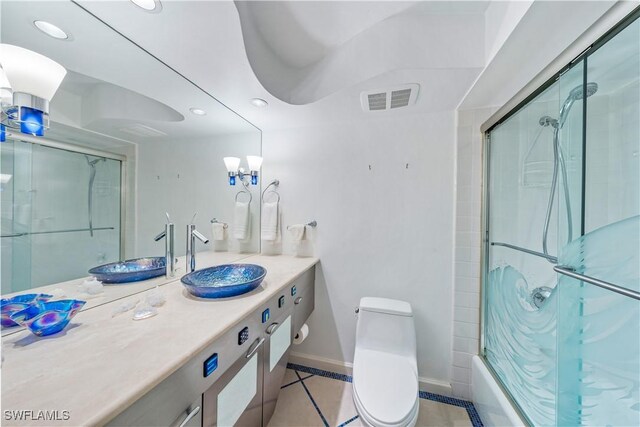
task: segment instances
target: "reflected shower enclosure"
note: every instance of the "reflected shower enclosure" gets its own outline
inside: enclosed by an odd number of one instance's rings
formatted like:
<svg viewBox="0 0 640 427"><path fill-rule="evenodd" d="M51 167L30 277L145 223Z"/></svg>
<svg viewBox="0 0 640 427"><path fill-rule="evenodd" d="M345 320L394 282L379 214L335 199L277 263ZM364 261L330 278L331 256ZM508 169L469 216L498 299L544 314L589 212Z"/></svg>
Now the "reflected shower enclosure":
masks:
<svg viewBox="0 0 640 427"><path fill-rule="evenodd" d="M8 179L2 181L1 206L2 294L10 293L87 276L89 267L119 260L121 255L121 175L122 161L9 138L0 147L1 160L0 173Z"/></svg>
<svg viewBox="0 0 640 427"><path fill-rule="evenodd" d="M483 259L483 310L481 348L485 361L526 420L535 426L636 425L640 422L640 23L637 12L536 92L526 102L489 129L485 135L485 211Z"/></svg>

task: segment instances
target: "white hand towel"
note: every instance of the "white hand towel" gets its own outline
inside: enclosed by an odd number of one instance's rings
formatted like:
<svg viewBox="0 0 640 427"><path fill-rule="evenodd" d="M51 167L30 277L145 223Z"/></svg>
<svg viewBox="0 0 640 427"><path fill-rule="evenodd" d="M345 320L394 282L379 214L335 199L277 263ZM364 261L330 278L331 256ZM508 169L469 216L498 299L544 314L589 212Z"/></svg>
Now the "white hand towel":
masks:
<svg viewBox="0 0 640 427"><path fill-rule="evenodd" d="M278 202L272 202L270 203L264 203L261 215L261 239L265 241L273 241L277 240L278 234Z"/></svg>
<svg viewBox="0 0 640 427"><path fill-rule="evenodd" d="M221 241L225 240L225 225L226 224L217 222L218 223L211 223L212 233L212 240L217 241Z"/></svg>
<svg viewBox="0 0 640 427"><path fill-rule="evenodd" d="M235 206L234 217L234 238L238 240L245 240L249 238L250 229L249 231L250 224L249 219L250 207L249 203L236 202Z"/></svg>
<svg viewBox="0 0 640 427"><path fill-rule="evenodd" d="M305 239L305 235L306 225L302 224L295 224L297 225L292 225L288 227L288 230L292 238L295 242L299 242Z"/></svg>

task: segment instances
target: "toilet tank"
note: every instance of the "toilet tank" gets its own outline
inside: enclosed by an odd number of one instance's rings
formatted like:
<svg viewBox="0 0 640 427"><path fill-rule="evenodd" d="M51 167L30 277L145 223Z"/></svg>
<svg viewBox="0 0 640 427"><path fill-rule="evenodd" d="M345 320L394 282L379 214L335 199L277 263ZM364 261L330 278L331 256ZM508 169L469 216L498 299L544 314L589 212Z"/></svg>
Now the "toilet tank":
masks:
<svg viewBox="0 0 640 427"><path fill-rule="evenodd" d="M364 349L381 351L416 358L416 335L412 310L409 303L403 301L381 298L365 297L360 301L358 318L356 330L356 350Z"/></svg>

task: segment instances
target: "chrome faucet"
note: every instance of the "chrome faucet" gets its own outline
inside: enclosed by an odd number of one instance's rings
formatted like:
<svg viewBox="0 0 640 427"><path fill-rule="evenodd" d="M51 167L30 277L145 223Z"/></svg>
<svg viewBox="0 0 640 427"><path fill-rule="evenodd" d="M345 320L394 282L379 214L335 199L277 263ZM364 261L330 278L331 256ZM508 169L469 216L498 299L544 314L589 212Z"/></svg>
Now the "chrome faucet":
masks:
<svg viewBox="0 0 640 427"><path fill-rule="evenodd" d="M205 236L196 230L196 225L192 222L195 220L196 214L194 216L190 224L187 225L186 255L186 266L187 272L191 272L195 271L195 266L196 262L195 257L195 248L196 238L202 242L202 243L206 244L210 241Z"/></svg>
<svg viewBox="0 0 640 427"><path fill-rule="evenodd" d="M168 278L175 276L175 262L176 262L174 246L175 239L174 228L174 224L170 220L169 214L166 212L167 222L165 225L165 230L158 234L154 239L156 242L165 237L165 276Z"/></svg>

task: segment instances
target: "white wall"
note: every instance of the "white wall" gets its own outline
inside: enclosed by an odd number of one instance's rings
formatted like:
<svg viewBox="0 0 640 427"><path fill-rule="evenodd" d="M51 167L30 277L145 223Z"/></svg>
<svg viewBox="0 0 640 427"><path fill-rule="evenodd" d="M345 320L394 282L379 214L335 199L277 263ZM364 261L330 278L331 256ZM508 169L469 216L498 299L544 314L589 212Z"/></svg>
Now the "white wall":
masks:
<svg viewBox="0 0 640 427"><path fill-rule="evenodd" d="M220 221L228 223L227 246L219 247L211 240L208 246L196 241L196 252L223 249L238 252L259 252L260 186L250 186L253 196L251 205L252 229L249 241L241 242L231 238L233 223L233 212L236 193L243 188L238 181L234 187L229 185L223 157L233 156L242 158L241 167L247 168L246 155L260 155L260 132L255 132L217 136L204 139L187 139L139 143L138 147L136 199L137 205L136 256L158 256L164 254L164 242L154 242L154 236L164 229L166 211L176 225L176 256L185 255L185 228L197 211L196 228L210 239L211 235L210 220L215 217ZM241 195L238 200L247 201L247 196Z"/></svg>
<svg viewBox="0 0 640 427"><path fill-rule="evenodd" d="M491 114L495 109L485 109L459 111L457 123L456 172L456 201L454 295L452 358L452 391L455 396L470 399L471 362L472 356L478 354L479 345L480 301L480 272L481 211L482 167L482 134L479 127Z"/></svg>
<svg viewBox="0 0 640 427"><path fill-rule="evenodd" d="M315 255L321 259L316 278L316 308L309 321L310 337L295 351L340 362L353 362L356 318L353 311L362 296L376 296L402 299L411 302L415 313L418 344L419 376L447 382L450 377L452 306L452 251L454 207L454 111L431 114L408 115L402 118L385 119L383 115L372 115L370 120L268 132L263 133L264 175L266 180L279 179L284 225L318 220L314 244ZM283 244L285 254L292 252L291 243L286 235Z"/></svg>

